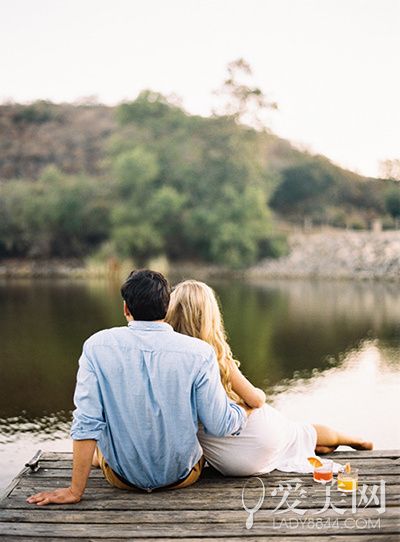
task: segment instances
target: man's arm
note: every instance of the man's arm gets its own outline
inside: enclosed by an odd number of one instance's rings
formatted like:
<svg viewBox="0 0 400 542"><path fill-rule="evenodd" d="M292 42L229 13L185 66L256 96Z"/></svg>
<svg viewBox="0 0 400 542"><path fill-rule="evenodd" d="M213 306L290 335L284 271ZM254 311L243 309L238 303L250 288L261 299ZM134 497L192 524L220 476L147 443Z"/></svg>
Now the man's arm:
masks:
<svg viewBox="0 0 400 542"><path fill-rule="evenodd" d="M206 432L219 437L225 436L238 433L245 425L247 421L246 411L235 403L229 401L221 382L219 369L214 350L202 368L195 382L196 397L198 416L203 425Z"/></svg>
<svg viewBox="0 0 400 542"><path fill-rule="evenodd" d="M84 492L90 472L92 463L93 456L96 444L96 440L81 440L79 441L74 441L73 448L73 464L72 481L70 486L66 488L60 488L53 491L41 492L34 495L28 498L27 502L31 504L44 505L52 503L61 504L70 504L79 502Z"/></svg>
<svg viewBox="0 0 400 542"><path fill-rule="evenodd" d="M101 396L97 378L90 360L90 349L85 344L79 362L79 368L74 398L75 405L74 418L71 430L71 435L74 440L73 447L73 467L72 480L69 487L35 494L27 499L27 503L42 505L53 503L68 504L79 502L85 490L91 467L96 443L105 426Z"/></svg>

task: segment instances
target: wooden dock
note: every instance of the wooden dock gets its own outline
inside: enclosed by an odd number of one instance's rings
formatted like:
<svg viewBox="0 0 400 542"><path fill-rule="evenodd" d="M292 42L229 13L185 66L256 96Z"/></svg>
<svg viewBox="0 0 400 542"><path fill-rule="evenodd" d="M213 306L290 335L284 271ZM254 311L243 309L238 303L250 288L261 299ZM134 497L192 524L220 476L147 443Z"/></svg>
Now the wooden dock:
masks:
<svg viewBox="0 0 400 542"><path fill-rule="evenodd" d="M329 456L342 463L349 461L353 467L359 467L359 487L356 497L338 492L335 482L329 489L313 482L311 475L297 475L274 472L259 478L225 478L210 468L206 468L198 483L189 488L173 491L156 491L152 493L122 491L109 486L98 469L93 468L83 500L75 505L37 507L26 503L26 498L35 492L69 485L72 455L68 453L46 453L42 455L39 471L34 473L24 469L3 493L0 503L0 540L9 541L67 540L115 542L119 540L142 540L159 542L174 540L185 542L202 540L215 542L243 539L247 542L264 540L303 542L333 540L344 542L366 542L372 540L387 542L400 540L400 451L375 451L370 452L336 452ZM242 504L249 510L259 505L259 509L254 513L252 527L249 513Z"/></svg>

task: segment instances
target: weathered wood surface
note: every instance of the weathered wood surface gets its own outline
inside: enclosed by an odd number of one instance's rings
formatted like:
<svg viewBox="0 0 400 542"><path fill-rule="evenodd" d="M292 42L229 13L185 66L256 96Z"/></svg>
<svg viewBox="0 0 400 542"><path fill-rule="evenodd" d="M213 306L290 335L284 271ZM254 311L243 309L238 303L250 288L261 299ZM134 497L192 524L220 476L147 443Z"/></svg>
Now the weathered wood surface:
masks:
<svg viewBox="0 0 400 542"><path fill-rule="evenodd" d="M178 540L184 542L204 540L215 542L244 539L248 542L265 540L303 542L319 542L323 540L346 542L366 542L370 540L393 541L400 539L400 451L380 451L368 452L337 452L329 456L341 463L348 461L360 470L356 509L352 511L352 495L338 492L334 483L328 494L326 488L313 482L311 475L287 474L276 471L261 477L265 490L265 497L260 507L254 514L252 528L245 528L249 513L243 508L242 493L245 485L244 502L248 509L254 507L262 495L262 488L260 479L222 477L212 469L206 469L196 485L182 490L158 491L149 494L137 491L122 491L109 486L98 469L93 469L84 499L76 505L39 507L26 503L26 498L33 493L67 485L71 474L71 454L48 452L40 460L41 469L33 474L24 469L3 493L0 503L0 540L22 541L107 541L136 540L157 541ZM382 497L382 479L385 493Z"/></svg>

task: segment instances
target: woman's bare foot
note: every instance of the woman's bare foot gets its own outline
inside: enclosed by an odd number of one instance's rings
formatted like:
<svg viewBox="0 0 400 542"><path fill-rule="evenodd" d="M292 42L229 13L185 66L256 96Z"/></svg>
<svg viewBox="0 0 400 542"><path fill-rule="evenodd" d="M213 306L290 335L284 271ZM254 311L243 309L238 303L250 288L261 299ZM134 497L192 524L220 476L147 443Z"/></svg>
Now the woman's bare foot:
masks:
<svg viewBox="0 0 400 542"><path fill-rule="evenodd" d="M316 452L321 453L330 453L340 445L349 446L356 450L373 450L373 442L365 441L362 437L354 436L339 432L327 426L317 424L313 424L317 434L317 439Z"/></svg>
<svg viewBox="0 0 400 542"><path fill-rule="evenodd" d="M338 446L329 446L317 445L315 449L315 452L318 454L328 454L334 452L337 447Z"/></svg>
<svg viewBox="0 0 400 542"><path fill-rule="evenodd" d="M357 450L372 450L373 448L373 444L372 442L364 441L361 438L360 441L352 443L350 446L354 449Z"/></svg>

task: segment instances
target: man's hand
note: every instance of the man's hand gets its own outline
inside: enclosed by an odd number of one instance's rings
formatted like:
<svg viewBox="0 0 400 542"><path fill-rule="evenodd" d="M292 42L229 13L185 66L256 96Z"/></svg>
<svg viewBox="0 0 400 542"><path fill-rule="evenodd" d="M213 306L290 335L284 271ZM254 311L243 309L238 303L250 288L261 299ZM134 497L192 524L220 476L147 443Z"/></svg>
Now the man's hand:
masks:
<svg viewBox="0 0 400 542"><path fill-rule="evenodd" d="M41 492L31 496L26 501L31 504L35 504L40 506L45 505L52 503L57 504L71 504L79 502L81 500L81 496L76 493L73 493L71 487L66 488L60 488L53 491Z"/></svg>
<svg viewBox="0 0 400 542"><path fill-rule="evenodd" d="M28 498L27 502L31 504L35 504L40 506L52 503L57 504L73 504L80 501L85 490L90 471L96 444L95 440L89 439L87 440L74 441L73 446L73 465L72 482L70 487L57 489L53 491L43 492L38 493Z"/></svg>

